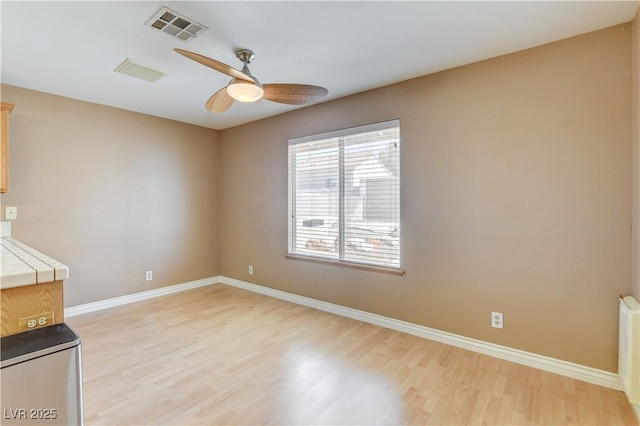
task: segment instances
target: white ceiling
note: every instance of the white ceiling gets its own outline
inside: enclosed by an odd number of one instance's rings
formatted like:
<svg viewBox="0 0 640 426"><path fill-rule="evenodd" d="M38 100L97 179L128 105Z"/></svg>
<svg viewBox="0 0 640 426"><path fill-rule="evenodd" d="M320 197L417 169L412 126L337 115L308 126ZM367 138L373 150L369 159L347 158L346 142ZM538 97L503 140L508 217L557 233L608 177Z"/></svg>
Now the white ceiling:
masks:
<svg viewBox="0 0 640 426"><path fill-rule="evenodd" d="M230 78L172 52L174 47L191 50L241 69L233 49L250 48L257 54L250 71L263 83L300 83L324 86L330 91L326 101L442 70L528 48L632 20L638 8L638 1L518 1L498 2L418 1L334 2L324 1L276 2L134 1L16 2L2 0L0 4L1 22L1 82L8 84L217 129L222 129L289 111L298 107L283 105L262 100L253 104L236 103L224 114L211 114L203 107L210 95L227 84ZM143 25L162 5L210 27L200 36L186 44ZM112 72L127 57L164 71L168 74L154 84Z"/></svg>

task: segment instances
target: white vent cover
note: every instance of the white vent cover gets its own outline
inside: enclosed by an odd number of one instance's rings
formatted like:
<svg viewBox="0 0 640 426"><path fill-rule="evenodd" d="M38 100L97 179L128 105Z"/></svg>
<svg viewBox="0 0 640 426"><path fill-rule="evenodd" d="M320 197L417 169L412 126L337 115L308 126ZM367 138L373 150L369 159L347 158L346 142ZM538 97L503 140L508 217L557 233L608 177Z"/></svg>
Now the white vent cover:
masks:
<svg viewBox="0 0 640 426"><path fill-rule="evenodd" d="M146 26L169 35L182 41L187 42L193 38L197 37L201 33L205 31L207 27L166 7L163 7L144 24Z"/></svg>
<svg viewBox="0 0 640 426"><path fill-rule="evenodd" d="M130 59L126 59L123 63L118 66L114 71L133 77L151 82L154 82L165 75L166 73L135 61Z"/></svg>

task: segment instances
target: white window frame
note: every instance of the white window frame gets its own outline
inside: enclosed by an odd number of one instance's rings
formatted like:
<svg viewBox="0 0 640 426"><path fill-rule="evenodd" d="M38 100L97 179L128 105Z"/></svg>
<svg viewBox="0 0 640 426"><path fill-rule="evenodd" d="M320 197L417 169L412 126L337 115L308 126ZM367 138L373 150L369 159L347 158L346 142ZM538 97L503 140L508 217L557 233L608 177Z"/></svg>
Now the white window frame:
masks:
<svg viewBox="0 0 640 426"><path fill-rule="evenodd" d="M305 253L301 254L296 251L296 234L297 230L296 221L296 186L295 179L297 173L295 156L291 155L291 147L300 144L336 138L344 138L360 134L395 128L400 132L400 119L386 121L328 132L290 139L288 143L288 150L289 154L288 165L288 252L287 258L301 258L305 260L316 260L356 267L360 269L369 269L398 274L402 274L400 252L402 248L399 240L398 245L398 258L397 263L382 263L371 261L364 261L349 259L345 259L345 210L344 206L345 182L344 175L345 171L344 162L344 146L339 147L339 198L340 202L339 209L339 226L338 237L340 241L338 255L326 256ZM401 202L399 194L396 208L398 212L398 232L400 235L400 210ZM401 173L400 160L398 157L398 166L400 170L398 177L401 186ZM397 138L398 148L400 149L401 136Z"/></svg>

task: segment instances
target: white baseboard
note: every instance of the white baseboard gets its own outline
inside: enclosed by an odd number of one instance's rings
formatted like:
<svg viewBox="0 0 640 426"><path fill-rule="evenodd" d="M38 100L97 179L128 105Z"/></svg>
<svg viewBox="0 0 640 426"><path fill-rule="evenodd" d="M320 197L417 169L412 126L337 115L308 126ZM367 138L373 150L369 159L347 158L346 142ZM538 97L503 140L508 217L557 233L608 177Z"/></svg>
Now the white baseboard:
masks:
<svg viewBox="0 0 640 426"><path fill-rule="evenodd" d="M499 345L462 336L403 321L367 312L301 296L223 276L220 281L225 284L291 302L398 331L479 353L572 378L618 390L623 390L617 374L557 359Z"/></svg>
<svg viewBox="0 0 640 426"><path fill-rule="evenodd" d="M133 294L117 297L95 302L69 307L64 309L64 314L65 318L71 317L110 308L166 295L210 285L222 282L222 277L217 276L165 287Z"/></svg>
<svg viewBox="0 0 640 426"><path fill-rule="evenodd" d="M622 385L617 374L545 356L474 339L399 320L294 294L222 276L217 276L138 293L86 304L65 308L65 317L71 317L148 299L219 283L228 285L279 299L398 331L505 360L617 390L622 390ZM636 413L640 419L640 407L634 406Z"/></svg>

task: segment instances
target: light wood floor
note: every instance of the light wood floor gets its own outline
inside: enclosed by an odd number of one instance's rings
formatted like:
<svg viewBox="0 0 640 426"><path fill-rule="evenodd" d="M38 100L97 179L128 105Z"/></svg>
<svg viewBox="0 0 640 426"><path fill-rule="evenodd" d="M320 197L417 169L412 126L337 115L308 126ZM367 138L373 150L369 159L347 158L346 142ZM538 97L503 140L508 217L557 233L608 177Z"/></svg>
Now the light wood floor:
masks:
<svg viewBox="0 0 640 426"><path fill-rule="evenodd" d="M68 323L82 336L85 416L86 425L132 424L364 424L583 424L612 425L639 424L623 393L397 332L223 285L215 285L68 319Z"/></svg>

